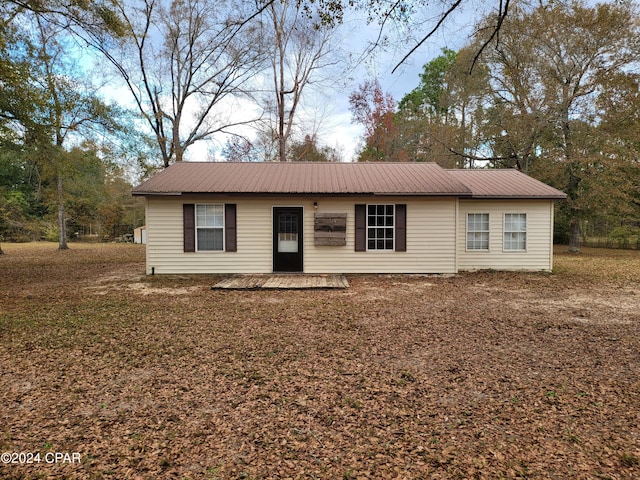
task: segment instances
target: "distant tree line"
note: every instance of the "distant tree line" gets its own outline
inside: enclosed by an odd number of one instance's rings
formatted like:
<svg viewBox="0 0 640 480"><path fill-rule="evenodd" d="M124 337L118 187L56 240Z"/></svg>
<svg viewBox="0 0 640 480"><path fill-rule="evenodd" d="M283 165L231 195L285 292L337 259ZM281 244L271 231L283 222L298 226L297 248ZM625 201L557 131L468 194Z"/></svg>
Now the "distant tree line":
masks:
<svg viewBox="0 0 640 480"><path fill-rule="evenodd" d="M237 0L97 0L6 0L0 7L0 241L57 237L60 249L68 248L67 240L82 232L116 235L116 225L130 224L127 192L136 181L183 158L194 145L216 138L229 138L217 156L229 160L338 160L337 152L318 143L318 132L323 116L315 113L307 120L299 113L307 107L303 93L312 89L320 91L339 77L342 60L332 36L337 23L327 22L327 17L308 4L286 0L269 1ZM258 141L246 138L241 127L254 127Z"/></svg>
<svg viewBox="0 0 640 480"><path fill-rule="evenodd" d="M77 234L117 235L123 225L136 226L142 214L129 197L130 184L189 156L194 147L205 143L210 150L199 157L232 161L345 161L339 149L322 145L321 132L334 89L343 87L357 64L344 49L342 22L348 9L354 8L380 27L380 35L369 50L391 42L390 26L402 26L394 32L418 32L417 43L405 43L406 55L432 35L465 1L446 0L435 6L428 1L337 0L5 0L0 9L0 241L57 237L61 249ZM593 5L571 0L514 5L507 0L496 2L491 14L479 20L473 38L458 52L447 50L425 64L418 86L397 102L371 78L350 96L354 120L365 127L359 161L436 161L449 168L517 168L565 191L569 198L558 210L558 236L570 239L576 249L583 224L634 224L639 216L638 141L640 103L638 63L640 56L637 5L626 0ZM427 16L436 19L426 30L421 26Z"/></svg>

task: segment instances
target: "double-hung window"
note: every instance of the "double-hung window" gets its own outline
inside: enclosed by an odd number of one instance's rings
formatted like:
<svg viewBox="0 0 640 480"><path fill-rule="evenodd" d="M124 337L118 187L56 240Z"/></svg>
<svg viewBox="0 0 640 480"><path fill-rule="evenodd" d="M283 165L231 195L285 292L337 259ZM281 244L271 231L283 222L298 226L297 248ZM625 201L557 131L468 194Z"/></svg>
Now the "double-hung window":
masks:
<svg viewBox="0 0 640 480"><path fill-rule="evenodd" d="M224 248L224 204L198 204L196 207L196 220L195 224L196 230L196 247L198 251L222 251Z"/></svg>
<svg viewBox="0 0 640 480"><path fill-rule="evenodd" d="M395 210L393 204L371 204L367 206L367 250L394 250Z"/></svg>
<svg viewBox="0 0 640 480"><path fill-rule="evenodd" d="M527 219L526 214L518 213L520 214L508 213L504 215L504 234L503 247L505 251L526 251Z"/></svg>
<svg viewBox="0 0 640 480"><path fill-rule="evenodd" d="M467 250L476 250L489 251L489 213L467 213Z"/></svg>

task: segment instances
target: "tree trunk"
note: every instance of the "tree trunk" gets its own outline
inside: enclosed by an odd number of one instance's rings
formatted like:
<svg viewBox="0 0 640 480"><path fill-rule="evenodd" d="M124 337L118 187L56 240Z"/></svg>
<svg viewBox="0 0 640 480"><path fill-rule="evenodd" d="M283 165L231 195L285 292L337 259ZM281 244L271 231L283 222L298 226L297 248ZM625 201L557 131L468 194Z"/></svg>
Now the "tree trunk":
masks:
<svg viewBox="0 0 640 480"><path fill-rule="evenodd" d="M185 149L181 142L180 137L180 120L181 118L179 113L177 112L175 120L172 125L172 149L174 156L175 162L182 162L184 154Z"/></svg>
<svg viewBox="0 0 640 480"><path fill-rule="evenodd" d="M577 217L573 216L570 221L569 226L569 253L580 253L580 234L579 221Z"/></svg>
<svg viewBox="0 0 640 480"><path fill-rule="evenodd" d="M570 122L569 107L570 103L569 96L565 91L562 97L566 99L563 103L562 114L563 123L562 127L564 143L564 155L568 166L569 182L566 191L569 204L570 217L569 222L569 253L580 253L580 213L575 202L579 196L578 189L581 179L577 174L580 170L579 165L574 156L573 141L573 137Z"/></svg>
<svg viewBox="0 0 640 480"><path fill-rule="evenodd" d="M175 162L182 162L183 160L184 153L184 149L181 145L177 145L175 148Z"/></svg>
<svg viewBox="0 0 640 480"><path fill-rule="evenodd" d="M0 246L0 255L3 255L4 253L1 247L1 244Z"/></svg>
<svg viewBox="0 0 640 480"><path fill-rule="evenodd" d="M59 174L57 178L57 192L58 214L59 242L58 250L64 250L69 249L67 242L65 210L63 191L63 185L62 176Z"/></svg>
<svg viewBox="0 0 640 480"><path fill-rule="evenodd" d="M280 162L286 162L286 148L285 127L285 104L284 106L285 98L285 94L283 90L284 86L282 84L280 87L277 117L278 115L278 156ZM283 70L283 66L281 64L281 70ZM284 75L283 73L280 74Z"/></svg>
<svg viewBox="0 0 640 480"><path fill-rule="evenodd" d="M577 176L575 172L578 171L578 166L570 163L569 170L569 182L566 191L568 197L570 217L569 222L569 252L574 253L580 253L580 212L576 205L576 201L577 193L581 178Z"/></svg>

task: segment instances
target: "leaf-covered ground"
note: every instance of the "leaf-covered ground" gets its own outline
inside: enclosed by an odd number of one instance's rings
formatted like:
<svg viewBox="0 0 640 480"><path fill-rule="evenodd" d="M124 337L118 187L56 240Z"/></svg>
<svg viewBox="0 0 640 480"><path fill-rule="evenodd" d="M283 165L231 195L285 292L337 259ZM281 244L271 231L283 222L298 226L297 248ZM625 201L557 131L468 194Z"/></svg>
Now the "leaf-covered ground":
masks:
<svg viewBox="0 0 640 480"><path fill-rule="evenodd" d="M558 252L554 274L481 272L447 276L349 276L351 288L340 291L211 291L215 277L144 277L144 247L131 245L72 245L72 251L58 252L53 245L2 245L6 253L0 260L0 452L80 453L81 463L0 464L0 478L229 479L441 479L640 479L640 252L590 250L578 257Z"/></svg>

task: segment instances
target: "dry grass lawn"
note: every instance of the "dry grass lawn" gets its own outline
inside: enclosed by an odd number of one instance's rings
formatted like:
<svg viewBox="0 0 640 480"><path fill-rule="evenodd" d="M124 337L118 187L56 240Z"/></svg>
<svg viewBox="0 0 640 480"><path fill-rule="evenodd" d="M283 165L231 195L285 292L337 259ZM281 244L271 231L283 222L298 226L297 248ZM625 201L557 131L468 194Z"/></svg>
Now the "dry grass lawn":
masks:
<svg viewBox="0 0 640 480"><path fill-rule="evenodd" d="M482 272L447 276L349 276L350 288L339 291L211 291L215 277L144 277L144 247L133 245L73 245L70 251L58 252L53 244L2 245L6 255L0 257L0 452L40 454L41 462L21 466L19 455L2 456L0 478L227 479L635 479L640 478L640 251L589 250L578 257L559 251L554 274ZM69 453L69 458L52 463L56 453Z"/></svg>

